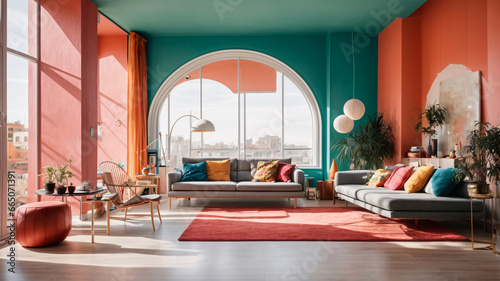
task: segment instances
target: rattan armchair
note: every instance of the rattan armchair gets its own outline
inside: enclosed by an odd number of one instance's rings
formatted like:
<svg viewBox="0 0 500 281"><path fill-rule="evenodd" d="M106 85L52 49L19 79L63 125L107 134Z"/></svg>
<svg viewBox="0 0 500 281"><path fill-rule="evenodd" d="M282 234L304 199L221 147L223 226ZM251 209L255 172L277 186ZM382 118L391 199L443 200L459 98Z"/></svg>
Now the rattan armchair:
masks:
<svg viewBox="0 0 500 281"><path fill-rule="evenodd" d="M153 205L156 201L156 210L161 224L162 220L159 207L161 196L157 194L145 195L141 195L135 192L138 188L143 191L143 188L148 186L135 185L125 170L117 164L109 161L104 161L99 166L104 184L110 193L116 193L116 196L111 201L117 209L125 209L125 213L124 217L110 217L110 208L111 204L107 204L107 234L109 235L110 231L109 222L111 218L118 219L127 220L128 208L145 204L149 204L151 213L147 215L143 214L129 214L129 216L150 216L154 232L155 230ZM131 197L124 201L124 194L125 190L130 190Z"/></svg>

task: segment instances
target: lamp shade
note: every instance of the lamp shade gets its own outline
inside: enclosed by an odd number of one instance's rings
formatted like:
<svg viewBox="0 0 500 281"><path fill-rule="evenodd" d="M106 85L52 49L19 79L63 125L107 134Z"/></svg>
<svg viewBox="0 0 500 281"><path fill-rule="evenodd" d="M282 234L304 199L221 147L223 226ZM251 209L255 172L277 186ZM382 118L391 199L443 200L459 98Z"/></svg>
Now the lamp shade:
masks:
<svg viewBox="0 0 500 281"><path fill-rule="evenodd" d="M354 121L345 115L339 115L334 121L333 125L336 131L340 133L347 133L351 131L353 129L354 125Z"/></svg>
<svg viewBox="0 0 500 281"><path fill-rule="evenodd" d="M364 115L365 111L365 107L362 101L361 101L357 99L350 99L350 100L346 102L343 109L346 116L353 120L358 120Z"/></svg>
<svg viewBox="0 0 500 281"><path fill-rule="evenodd" d="M198 120L192 124L191 129L192 132L214 132L215 130L215 128L212 122L208 120L204 119L199 119L201 120Z"/></svg>

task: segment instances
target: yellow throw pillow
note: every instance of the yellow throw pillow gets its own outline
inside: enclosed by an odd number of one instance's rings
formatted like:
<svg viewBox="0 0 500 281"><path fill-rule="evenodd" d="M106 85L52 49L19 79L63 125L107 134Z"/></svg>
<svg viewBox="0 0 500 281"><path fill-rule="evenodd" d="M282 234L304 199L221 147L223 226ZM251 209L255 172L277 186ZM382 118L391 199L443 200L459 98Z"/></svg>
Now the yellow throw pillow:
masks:
<svg viewBox="0 0 500 281"><path fill-rule="evenodd" d="M379 169L374 174L366 184L366 185L370 186L379 187L383 186L389 177L392 171L389 170Z"/></svg>
<svg viewBox="0 0 500 281"><path fill-rule="evenodd" d="M206 169L207 171L207 176L209 181L230 181L230 169L231 165L230 160L224 160L222 161L206 161L207 163Z"/></svg>
<svg viewBox="0 0 500 281"><path fill-rule="evenodd" d="M434 167L432 166L422 166L416 169L416 170L406 182L404 186L405 191L409 193L415 193L421 190L426 184L431 175L432 175Z"/></svg>

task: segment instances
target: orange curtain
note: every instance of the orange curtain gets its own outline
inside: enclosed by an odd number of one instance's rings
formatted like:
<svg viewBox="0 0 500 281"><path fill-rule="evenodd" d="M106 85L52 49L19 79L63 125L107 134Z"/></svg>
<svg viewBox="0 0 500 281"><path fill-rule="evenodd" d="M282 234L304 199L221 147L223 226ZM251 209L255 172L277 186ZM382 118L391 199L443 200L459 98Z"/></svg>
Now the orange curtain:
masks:
<svg viewBox="0 0 500 281"><path fill-rule="evenodd" d="M133 31L129 34L128 53L128 101L127 105L128 109L128 143L127 172L133 179L136 174L142 173L143 163L142 165L140 156L145 165L147 163L147 151L143 151L147 145L147 108L148 104L147 95L147 69L145 45L146 40Z"/></svg>

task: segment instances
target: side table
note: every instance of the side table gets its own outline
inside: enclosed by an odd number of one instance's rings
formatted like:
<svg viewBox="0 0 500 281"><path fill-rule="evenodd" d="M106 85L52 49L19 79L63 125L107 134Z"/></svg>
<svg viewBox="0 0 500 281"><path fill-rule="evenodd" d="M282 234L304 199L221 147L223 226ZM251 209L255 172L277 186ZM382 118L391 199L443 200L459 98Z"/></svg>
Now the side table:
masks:
<svg viewBox="0 0 500 281"><path fill-rule="evenodd" d="M94 197L92 198L88 198L86 203L91 203L92 207L91 208L91 242L94 243L94 234L95 230L94 223L94 203L97 202L106 202L107 207L106 210L109 210L110 205L112 199L106 199L102 197ZM107 235L109 235L110 231L110 215L108 211L106 212L107 230Z"/></svg>
<svg viewBox="0 0 500 281"><path fill-rule="evenodd" d="M158 174L147 174L149 175L141 174L136 174L135 176L136 180L145 180L155 182L151 185L146 186L149 188L149 194L151 194L151 188L154 188L155 190L155 194L159 194L160 182L160 175Z"/></svg>
<svg viewBox="0 0 500 281"><path fill-rule="evenodd" d="M476 249L492 248L493 253L496 253L495 243L494 224L493 217L492 220L492 229L491 238L492 240L490 245L487 245L483 247L474 247L474 224L473 207L472 202L473 204L473 199L482 199L483 201L483 213L484 229L486 232L486 225L485 204L485 200L488 199L492 199L492 214L495 214L495 195L491 192L487 194L485 194L469 193L471 206L471 246L473 250Z"/></svg>
<svg viewBox="0 0 500 281"><path fill-rule="evenodd" d="M80 209L81 211L82 209L82 203L87 203L81 198L84 196L92 196L94 197L99 194L106 192L106 190L104 189L99 188L97 189L86 191L78 191L78 190L71 194L67 192L63 194L51 193L48 192L44 189L39 189L35 191L35 194L43 196L60 197L62 202L66 202L67 204L67 197L70 196L78 200L80 204ZM80 210L80 221L81 219L82 221L82 214ZM79 196L79 199L75 198Z"/></svg>

